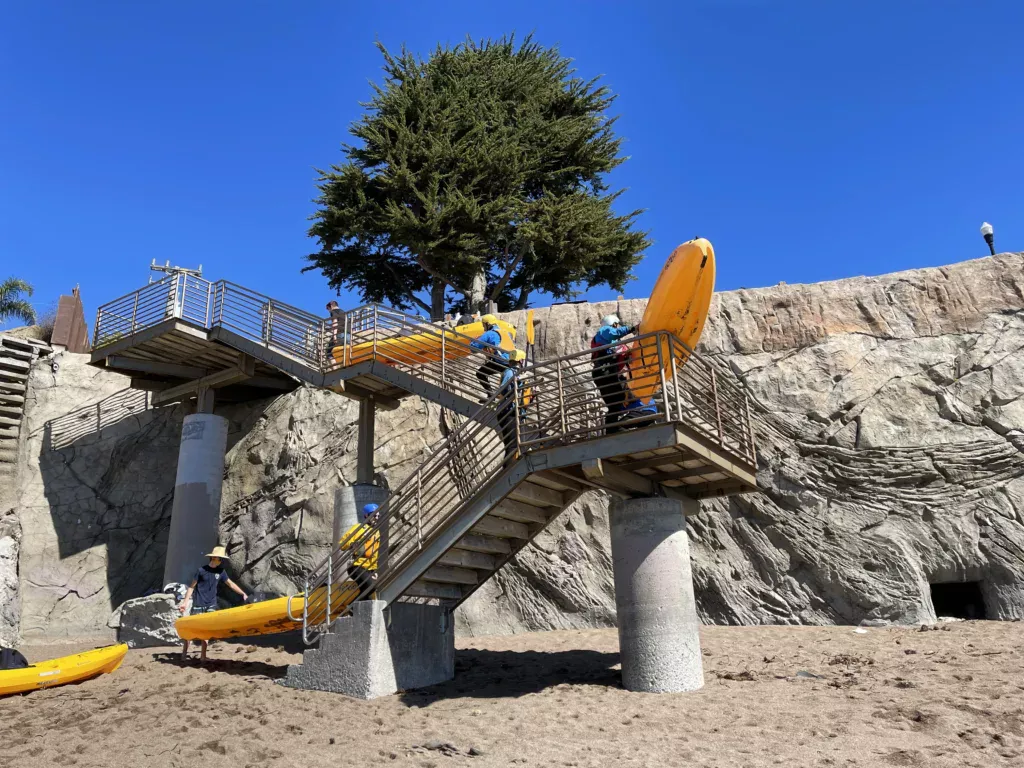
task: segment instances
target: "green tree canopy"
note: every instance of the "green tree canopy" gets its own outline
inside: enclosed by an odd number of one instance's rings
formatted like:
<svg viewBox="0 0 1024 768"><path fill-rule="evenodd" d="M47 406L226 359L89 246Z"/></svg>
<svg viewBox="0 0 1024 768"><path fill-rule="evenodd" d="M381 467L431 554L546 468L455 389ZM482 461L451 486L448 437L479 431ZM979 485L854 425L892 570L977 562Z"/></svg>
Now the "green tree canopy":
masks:
<svg viewBox="0 0 1024 768"><path fill-rule="evenodd" d="M32 305L21 296L31 297L33 293L33 287L26 282L12 277L0 283L0 324L16 317L28 325L35 324L36 316Z"/></svg>
<svg viewBox="0 0 1024 768"><path fill-rule="evenodd" d="M309 234L319 241L320 250L308 256L307 270L320 269L334 288L356 290L367 300L403 307L420 306L437 319L450 306L475 311L494 301L502 310L527 307L531 291L545 291L558 298L575 296L577 287L605 284L621 291L648 244L647 233L634 228L639 211L618 215L612 205L621 193L609 191L605 175L624 161L608 110L615 97L606 86L577 77L570 60L528 38L520 45L510 38L438 48L425 61L406 50L395 56L377 43L384 58L385 79L350 132L359 141L343 147L345 162L320 172L318 205Z"/></svg>

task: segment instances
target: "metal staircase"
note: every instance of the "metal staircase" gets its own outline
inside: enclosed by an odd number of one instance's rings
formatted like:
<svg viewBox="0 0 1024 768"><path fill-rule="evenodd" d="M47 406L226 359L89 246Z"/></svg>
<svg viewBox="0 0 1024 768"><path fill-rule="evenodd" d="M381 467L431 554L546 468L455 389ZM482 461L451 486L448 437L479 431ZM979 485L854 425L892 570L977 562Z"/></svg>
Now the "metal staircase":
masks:
<svg viewBox="0 0 1024 768"><path fill-rule="evenodd" d="M649 379L632 382L639 389L656 389L652 406L610 431L604 423L604 406L592 374L591 351L539 363L520 374L518 388L509 386L480 406L481 413L496 414L496 424L481 416L466 421L432 449L430 458L401 484L381 508L378 520L348 549L334 551L309 574L304 587L307 598L302 619L304 640L311 645L355 599L371 595L389 604L399 600L433 600L453 610L528 543L584 491L595 488L622 495L664 495L702 498L756 490L754 445L746 397L669 334L654 333L635 340L648 358L664 362ZM354 554L375 539L380 542L380 562L376 582L360 592L346 576Z"/></svg>
<svg viewBox="0 0 1024 768"><path fill-rule="evenodd" d="M27 391L28 376L33 362L40 356L50 352L48 343L31 339L23 339L0 334L0 485L11 488L16 473L19 438Z"/></svg>
<svg viewBox="0 0 1024 768"><path fill-rule="evenodd" d="M392 493L372 527L349 549L335 549L307 576L302 619L304 640L311 645L357 600L373 594L382 601L431 601L453 610L587 489L599 489L625 496L662 495L701 498L756 491L756 458L747 397L675 337L661 331L631 341L638 360L631 386L651 403L621 424L606 425L600 380L595 381L591 350L533 364L519 375L517 385L498 392L482 403L475 373L484 360L469 339L444 326L371 304L349 312L343 322L318 317L226 281L212 282L185 273L174 274L99 308L91 363L131 374L133 386L153 390L152 403L171 402L209 388L218 390L218 400L250 399L293 388L302 382L390 408L411 394L427 398L464 420L430 451L430 457ZM347 576L353 553L376 539L381 545L376 581L361 591Z"/></svg>

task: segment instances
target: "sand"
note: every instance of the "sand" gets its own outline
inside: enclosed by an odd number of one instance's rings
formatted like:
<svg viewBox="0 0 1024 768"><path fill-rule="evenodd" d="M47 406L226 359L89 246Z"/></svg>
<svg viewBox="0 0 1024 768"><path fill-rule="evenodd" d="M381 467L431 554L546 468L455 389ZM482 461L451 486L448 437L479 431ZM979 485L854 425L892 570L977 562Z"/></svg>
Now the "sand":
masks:
<svg viewBox="0 0 1024 768"><path fill-rule="evenodd" d="M0 766L363 766L664 766L1024 766L1024 623L956 622L930 631L888 627L857 633L850 627L707 627L702 630L706 685L700 692L668 695L635 694L620 689L615 630L571 631L459 640L456 680L445 685L368 702L326 693L295 691L274 683L298 656L274 649L225 644L213 645L208 667L180 663L169 649L132 650L119 672L80 684L0 700ZM27 648L32 659L68 652L64 649Z"/></svg>

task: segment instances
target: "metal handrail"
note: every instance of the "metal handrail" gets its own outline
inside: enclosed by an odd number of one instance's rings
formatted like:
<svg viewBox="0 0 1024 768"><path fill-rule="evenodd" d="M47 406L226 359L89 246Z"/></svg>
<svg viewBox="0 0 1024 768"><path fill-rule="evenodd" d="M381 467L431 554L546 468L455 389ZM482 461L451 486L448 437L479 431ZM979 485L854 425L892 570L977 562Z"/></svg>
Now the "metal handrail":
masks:
<svg viewBox="0 0 1024 768"><path fill-rule="evenodd" d="M634 410L626 422L608 424L602 388L618 381L618 372L594 371L593 357L618 345L610 345L537 363L521 372L514 387L510 385L483 403L479 412L430 449L430 457L397 487L378 511L378 520L344 550L336 548L307 575L304 586L308 597L303 636L308 644L329 628L334 619L346 613L352 601L382 589L399 577L420 551L443 533L447 526L517 458L536 450L597 438L616 428L633 428L678 421L720 444L741 460L754 462L753 444L745 411L737 414L707 395L706 384L716 376L713 368L670 334L658 332L637 337L632 343L636 356L647 354L659 363L644 375L635 370L631 385L636 391L653 390L645 411ZM354 583L345 581L349 601L330 603L330 597L338 587L337 575L346 573L357 553L374 537L388 543L386 563L378 572L375 584L359 590ZM718 380L718 395L743 396L729 381ZM497 429L484 418L484 410L497 416Z"/></svg>

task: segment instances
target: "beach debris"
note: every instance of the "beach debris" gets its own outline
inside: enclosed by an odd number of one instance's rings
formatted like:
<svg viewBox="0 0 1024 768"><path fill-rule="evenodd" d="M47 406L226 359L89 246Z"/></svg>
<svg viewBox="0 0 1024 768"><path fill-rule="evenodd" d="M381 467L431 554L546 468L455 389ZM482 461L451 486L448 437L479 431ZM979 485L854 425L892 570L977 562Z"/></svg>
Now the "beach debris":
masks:
<svg viewBox="0 0 1024 768"><path fill-rule="evenodd" d="M863 628L858 628L853 630L854 633L859 634L868 634L868 630Z"/></svg>
<svg viewBox="0 0 1024 768"><path fill-rule="evenodd" d="M796 673L796 678L817 679L824 679L824 676L809 672L810 671L801 670Z"/></svg>

